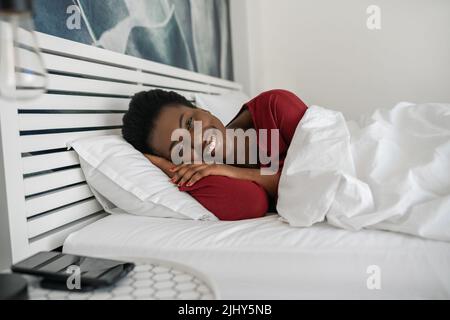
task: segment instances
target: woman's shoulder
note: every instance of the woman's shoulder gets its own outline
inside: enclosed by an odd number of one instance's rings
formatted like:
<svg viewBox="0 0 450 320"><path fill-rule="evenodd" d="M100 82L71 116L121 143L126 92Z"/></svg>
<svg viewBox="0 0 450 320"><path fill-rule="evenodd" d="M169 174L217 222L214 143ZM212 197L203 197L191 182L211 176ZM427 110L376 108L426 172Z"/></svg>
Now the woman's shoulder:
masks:
<svg viewBox="0 0 450 320"><path fill-rule="evenodd" d="M267 108L285 107L288 105L283 104L283 102L296 102L290 106L297 107L307 107L305 103L293 92L288 90L282 89L274 89L266 91L261 93L245 104L248 105L258 105L258 107ZM281 103L276 103L280 101Z"/></svg>
<svg viewBox="0 0 450 320"><path fill-rule="evenodd" d="M306 104L294 93L290 91L282 89L275 89L271 90L265 91L249 101L246 105L252 116L258 123L258 119L265 120L273 119L274 121L278 121L291 118L297 122L301 118L308 108Z"/></svg>

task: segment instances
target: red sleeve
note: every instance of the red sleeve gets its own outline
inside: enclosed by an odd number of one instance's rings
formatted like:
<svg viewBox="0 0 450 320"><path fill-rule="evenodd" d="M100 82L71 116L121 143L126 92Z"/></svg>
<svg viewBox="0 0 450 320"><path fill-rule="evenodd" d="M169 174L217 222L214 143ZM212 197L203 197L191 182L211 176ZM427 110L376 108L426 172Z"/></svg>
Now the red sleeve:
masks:
<svg viewBox="0 0 450 320"><path fill-rule="evenodd" d="M250 101L246 104L251 113L256 129L280 129L280 137L286 145L289 145L292 139L298 124L305 113L307 109L307 105L296 95L290 91L278 89L267 91L262 93Z"/></svg>
<svg viewBox="0 0 450 320"><path fill-rule="evenodd" d="M307 106L300 98L290 91L277 89L264 92L251 100L246 104L251 114L254 123L255 129L268 129L269 141L270 141L270 129L279 129L279 154L280 164L281 166L286 155L296 129L300 121L307 110ZM264 145L259 147L264 149ZM270 148L270 142L268 147Z"/></svg>
<svg viewBox="0 0 450 320"><path fill-rule="evenodd" d="M290 91L282 90L275 90L271 94L275 96L271 98L274 100L270 105L276 121L280 130L281 136L288 146L290 145L296 129L299 123L306 111L307 107L305 103L297 96Z"/></svg>
<svg viewBox="0 0 450 320"><path fill-rule="evenodd" d="M180 187L180 191L186 191L207 209L212 212L215 216L221 220L229 221L249 219L262 217L268 212L269 202L268 196L263 188L254 182L229 178L220 176L209 176L200 180L193 187Z"/></svg>

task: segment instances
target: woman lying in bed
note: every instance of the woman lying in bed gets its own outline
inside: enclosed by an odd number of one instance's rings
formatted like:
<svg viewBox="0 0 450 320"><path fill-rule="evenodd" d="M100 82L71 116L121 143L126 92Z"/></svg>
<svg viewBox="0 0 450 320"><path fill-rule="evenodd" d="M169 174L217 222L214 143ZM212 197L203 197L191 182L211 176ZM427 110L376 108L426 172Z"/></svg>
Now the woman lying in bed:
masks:
<svg viewBox="0 0 450 320"><path fill-rule="evenodd" d="M207 111L196 107L189 101L177 93L160 90L136 93L131 102L129 110L123 118L123 137L170 177L173 183L177 184L180 190L187 192L221 220L240 220L264 216L269 209L274 210L277 198L277 189L283 162L297 126L307 109L306 105L293 93L283 90L275 90L264 92L245 104L232 121L225 126L220 120ZM227 132L243 133L252 131L267 133L267 140L256 134L256 141L249 138L240 144L237 135L227 140ZM173 141L173 134L178 129L186 129L192 142L190 155L183 154L186 145L181 139ZM189 160L177 165L172 162L174 154ZM222 157L219 162L201 161L206 153L212 158ZM270 174L261 172L261 167L272 168ZM273 163L267 163L267 159L278 159L274 170ZM273 148L276 138L278 142L278 148ZM195 145L194 141L200 141L200 147ZM204 132L216 132L206 136ZM200 140L196 136L200 130ZM255 161L255 149L258 156ZM266 154L263 160L260 156Z"/></svg>

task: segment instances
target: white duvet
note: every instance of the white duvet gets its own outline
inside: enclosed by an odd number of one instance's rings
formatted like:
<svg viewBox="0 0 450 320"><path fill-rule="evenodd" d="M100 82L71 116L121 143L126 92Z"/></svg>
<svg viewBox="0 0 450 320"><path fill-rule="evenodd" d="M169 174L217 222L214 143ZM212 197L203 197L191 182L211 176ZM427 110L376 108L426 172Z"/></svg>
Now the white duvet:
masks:
<svg viewBox="0 0 450 320"><path fill-rule="evenodd" d="M286 158L280 181L277 209L282 219L292 226L305 227L324 221L341 228L358 230L362 228L372 228L402 232L436 240L450 241L450 104L420 104L400 103L392 109L376 111L372 116L358 122L346 121L341 113L316 106L310 107L298 126Z"/></svg>

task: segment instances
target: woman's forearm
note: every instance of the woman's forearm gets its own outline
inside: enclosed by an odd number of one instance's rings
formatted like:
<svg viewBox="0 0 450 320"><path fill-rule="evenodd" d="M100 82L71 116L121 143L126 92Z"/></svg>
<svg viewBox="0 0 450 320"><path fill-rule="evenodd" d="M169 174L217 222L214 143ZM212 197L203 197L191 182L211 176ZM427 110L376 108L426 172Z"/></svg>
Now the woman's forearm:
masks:
<svg viewBox="0 0 450 320"><path fill-rule="evenodd" d="M207 176L212 175L226 176L231 178L252 181L262 186L270 197L274 197L277 195L280 172L275 173L271 175L262 175L260 169L247 168L221 164L211 165L204 164L202 165L188 164L176 166L171 162L165 159L159 157L145 154L145 156L155 165L158 167L171 178L173 178L172 181L180 186L187 184L187 186L193 185L197 181Z"/></svg>

